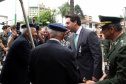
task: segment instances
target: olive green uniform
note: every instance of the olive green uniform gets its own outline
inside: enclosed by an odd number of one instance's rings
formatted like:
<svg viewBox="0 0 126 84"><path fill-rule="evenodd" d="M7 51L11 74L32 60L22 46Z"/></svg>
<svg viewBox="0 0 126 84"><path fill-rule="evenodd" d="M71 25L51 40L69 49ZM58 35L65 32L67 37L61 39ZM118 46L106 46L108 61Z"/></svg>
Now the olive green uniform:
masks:
<svg viewBox="0 0 126 84"><path fill-rule="evenodd" d="M103 49L104 47L103 54L104 58L104 62L107 62L107 55L109 51L111 40L105 40L104 46Z"/></svg>
<svg viewBox="0 0 126 84"><path fill-rule="evenodd" d="M107 57L108 61L106 62L108 62L107 71L108 79L104 79L106 80L96 82L96 84L126 84L126 34L123 33L121 36L119 36L113 44L111 48L108 53Z"/></svg>
<svg viewBox="0 0 126 84"><path fill-rule="evenodd" d="M11 35L7 34L7 35L2 32L0 34L0 42L2 42L5 47L7 47L8 37ZM2 60L2 56L4 52L3 48L0 46L0 62Z"/></svg>

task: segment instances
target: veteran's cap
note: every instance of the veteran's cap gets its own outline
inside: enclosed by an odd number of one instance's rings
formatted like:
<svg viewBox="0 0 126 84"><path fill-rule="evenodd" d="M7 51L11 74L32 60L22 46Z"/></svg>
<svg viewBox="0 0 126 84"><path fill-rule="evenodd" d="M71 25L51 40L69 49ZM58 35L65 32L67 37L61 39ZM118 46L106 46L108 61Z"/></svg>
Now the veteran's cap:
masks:
<svg viewBox="0 0 126 84"><path fill-rule="evenodd" d="M50 23L52 24L48 24L49 28L55 30L62 32L66 32L67 30L68 29L59 23Z"/></svg>
<svg viewBox="0 0 126 84"><path fill-rule="evenodd" d="M119 23L124 19L120 17L116 17L106 16L99 15L99 19L101 23L100 26L101 28L106 25L110 24L114 24Z"/></svg>
<svg viewBox="0 0 126 84"><path fill-rule="evenodd" d="M37 27L36 24L29 23L29 27L33 27L36 28ZM20 27L22 28L26 28L26 24L25 24Z"/></svg>

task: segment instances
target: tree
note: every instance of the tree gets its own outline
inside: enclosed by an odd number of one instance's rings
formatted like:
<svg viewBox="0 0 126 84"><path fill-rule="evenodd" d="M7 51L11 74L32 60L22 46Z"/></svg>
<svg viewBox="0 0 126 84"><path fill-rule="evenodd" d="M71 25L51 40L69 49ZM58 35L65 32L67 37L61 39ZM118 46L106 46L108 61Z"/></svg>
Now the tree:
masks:
<svg viewBox="0 0 126 84"><path fill-rule="evenodd" d="M74 0L70 0L70 14L74 14Z"/></svg>
<svg viewBox="0 0 126 84"><path fill-rule="evenodd" d="M56 9L50 10L51 9L46 10L48 11L40 12L39 17L39 22L41 22L43 26L47 26L47 22L54 23L58 22L56 21L56 17L58 13L57 13ZM38 23L38 20L35 20L35 23ZM38 15L34 16L37 17L38 17Z"/></svg>
<svg viewBox="0 0 126 84"><path fill-rule="evenodd" d="M20 24L25 24L25 21L20 21Z"/></svg>
<svg viewBox="0 0 126 84"><path fill-rule="evenodd" d="M62 25L63 23L63 18L68 14L70 14L70 6L68 2L67 2L62 5L63 6L58 7L59 11L59 14L61 14L62 20Z"/></svg>
<svg viewBox="0 0 126 84"><path fill-rule="evenodd" d="M81 19L85 19L84 16L83 12L78 4L75 6L75 13L79 15L81 18Z"/></svg>

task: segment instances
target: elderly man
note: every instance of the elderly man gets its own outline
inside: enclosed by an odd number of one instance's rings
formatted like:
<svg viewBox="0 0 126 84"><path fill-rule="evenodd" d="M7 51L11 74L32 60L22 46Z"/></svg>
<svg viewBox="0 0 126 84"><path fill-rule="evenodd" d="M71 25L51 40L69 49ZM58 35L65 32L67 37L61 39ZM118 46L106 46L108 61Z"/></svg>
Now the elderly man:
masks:
<svg viewBox="0 0 126 84"><path fill-rule="evenodd" d="M96 82L96 83L92 81L88 81L87 84L126 84L126 34L124 33L123 33L121 24L120 23L122 20L122 18L118 17L113 17L103 16L99 16L101 23L101 25L102 31L105 37L105 39L111 40L110 47L109 45L109 50L107 56L107 71L100 80L101 81Z"/></svg>
<svg viewBox="0 0 126 84"><path fill-rule="evenodd" d="M26 25L22 25L22 35L21 35L15 40L14 41L11 45L8 52L6 59L1 72L1 80L2 84L28 84L28 68L29 56L31 49L31 47L29 39L28 31L26 27ZM34 39L36 39L36 34L37 36L35 25L31 24L29 24L33 38Z"/></svg>
<svg viewBox="0 0 126 84"><path fill-rule="evenodd" d="M39 46L32 50L30 56L30 66L29 64L30 70L30 76L28 77L32 77L30 79L33 84L77 84L78 81L77 76L77 69L75 60L74 56L74 52L67 48L63 47L60 43L60 41L64 38L65 32L67 29L63 26L59 24L55 23L51 23L53 24L49 24L49 28L50 38L46 43Z"/></svg>
<svg viewBox="0 0 126 84"><path fill-rule="evenodd" d="M47 39L50 39L50 36L48 31L48 27L46 26L42 28L42 32L43 36L42 38L44 39L45 43L49 40Z"/></svg>

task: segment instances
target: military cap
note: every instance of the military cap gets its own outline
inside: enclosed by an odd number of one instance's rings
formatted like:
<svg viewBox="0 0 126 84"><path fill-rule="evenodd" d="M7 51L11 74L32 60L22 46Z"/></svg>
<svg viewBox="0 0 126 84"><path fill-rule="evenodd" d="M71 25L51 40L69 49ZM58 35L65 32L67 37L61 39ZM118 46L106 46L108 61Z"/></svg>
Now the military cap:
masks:
<svg viewBox="0 0 126 84"><path fill-rule="evenodd" d="M9 28L7 27L11 27L8 25L4 25L2 28L3 30Z"/></svg>
<svg viewBox="0 0 126 84"><path fill-rule="evenodd" d="M36 28L37 27L36 24L30 23L29 22L29 27L33 27ZM26 28L26 24L25 24L20 27L22 28Z"/></svg>
<svg viewBox="0 0 126 84"><path fill-rule="evenodd" d="M67 30L67 28L66 28L62 25L59 23L50 23L52 24L48 24L49 28L55 30L62 32L66 32Z"/></svg>
<svg viewBox="0 0 126 84"><path fill-rule="evenodd" d="M124 18L118 17L105 16L99 15L100 22L101 22L100 26L101 28L105 26L105 25L112 24L120 23L123 19Z"/></svg>

